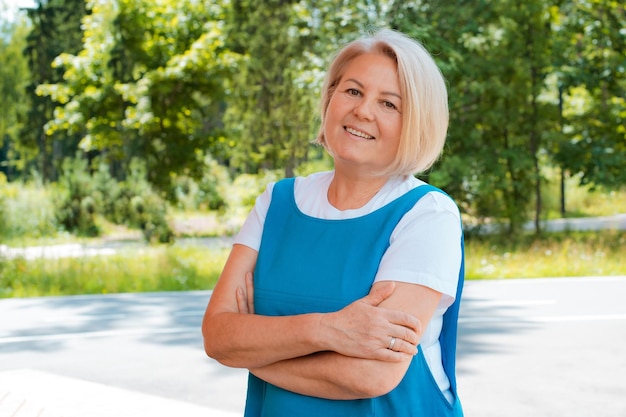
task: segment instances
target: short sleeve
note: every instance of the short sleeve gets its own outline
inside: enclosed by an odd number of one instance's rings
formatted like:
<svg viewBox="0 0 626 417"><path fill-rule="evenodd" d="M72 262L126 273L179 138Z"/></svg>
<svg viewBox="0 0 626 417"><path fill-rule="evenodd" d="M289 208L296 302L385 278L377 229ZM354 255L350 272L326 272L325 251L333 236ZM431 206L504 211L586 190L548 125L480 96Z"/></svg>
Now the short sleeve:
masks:
<svg viewBox="0 0 626 417"><path fill-rule="evenodd" d="M234 240L234 244L241 244L250 247L258 252L260 247L265 220L271 200L274 183L269 183L263 193L257 197L254 207L248 215L241 228Z"/></svg>
<svg viewBox="0 0 626 417"><path fill-rule="evenodd" d="M375 281L391 280L423 285L443 294L439 308L446 308L454 302L457 286L462 255L461 240L462 234L460 216L457 206L448 196L438 192L430 192L419 200L413 208L403 217L394 230L390 238L390 245L383 256Z"/></svg>

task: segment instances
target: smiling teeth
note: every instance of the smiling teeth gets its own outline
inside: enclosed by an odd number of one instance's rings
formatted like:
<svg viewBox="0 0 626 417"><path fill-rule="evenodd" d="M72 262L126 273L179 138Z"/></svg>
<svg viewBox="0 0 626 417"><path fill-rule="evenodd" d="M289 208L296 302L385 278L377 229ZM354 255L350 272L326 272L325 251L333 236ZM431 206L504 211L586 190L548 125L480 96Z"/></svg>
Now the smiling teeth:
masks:
<svg viewBox="0 0 626 417"><path fill-rule="evenodd" d="M374 139L374 137L366 134L357 130L347 127L345 128L347 132L356 136L361 137L365 139Z"/></svg>

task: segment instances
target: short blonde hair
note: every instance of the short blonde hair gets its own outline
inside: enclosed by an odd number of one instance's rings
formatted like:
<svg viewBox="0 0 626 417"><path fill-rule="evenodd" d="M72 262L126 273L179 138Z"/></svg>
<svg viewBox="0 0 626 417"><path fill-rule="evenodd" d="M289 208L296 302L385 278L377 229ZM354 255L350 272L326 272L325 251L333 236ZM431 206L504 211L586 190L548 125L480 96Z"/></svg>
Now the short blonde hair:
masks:
<svg viewBox="0 0 626 417"><path fill-rule="evenodd" d="M399 32L387 29L383 29L371 36L356 40L348 44L339 51L331 63L322 88L321 107L321 126L315 142L325 147L324 126L330 101L349 63L359 56L370 53L379 53L390 57L396 62L402 101L402 129L397 153L393 163L381 175L411 175L425 171L434 164L442 152L446 139L449 117L447 92L444 79L432 57L420 43Z"/></svg>

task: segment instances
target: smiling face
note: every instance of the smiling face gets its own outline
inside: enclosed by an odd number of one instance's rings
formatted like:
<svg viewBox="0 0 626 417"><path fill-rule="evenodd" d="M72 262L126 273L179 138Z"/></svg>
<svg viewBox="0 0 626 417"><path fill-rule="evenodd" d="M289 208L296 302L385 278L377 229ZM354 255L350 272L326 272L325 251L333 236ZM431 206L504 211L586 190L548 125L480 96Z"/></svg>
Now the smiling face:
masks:
<svg viewBox="0 0 626 417"><path fill-rule="evenodd" d="M402 101L396 63L391 57L377 53L367 53L357 57L348 63L331 97L326 114L324 127L325 145L334 159L336 169L355 169L374 176L389 166L395 159L399 145L402 128Z"/></svg>

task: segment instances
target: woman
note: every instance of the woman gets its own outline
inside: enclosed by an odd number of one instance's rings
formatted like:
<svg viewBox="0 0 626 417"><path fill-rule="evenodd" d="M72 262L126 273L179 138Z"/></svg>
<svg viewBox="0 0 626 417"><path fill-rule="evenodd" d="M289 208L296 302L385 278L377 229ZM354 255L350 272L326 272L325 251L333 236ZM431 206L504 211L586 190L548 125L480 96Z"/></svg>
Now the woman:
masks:
<svg viewBox="0 0 626 417"><path fill-rule="evenodd" d="M463 277L463 251L460 217L457 207L448 196L412 176L429 168L442 152L448 124L447 94L443 77L429 54L418 43L399 33L385 29L371 37L354 41L339 51L329 69L323 89L320 132L317 139L334 159L334 170L270 184L243 225L202 320L206 353L225 365L250 369L245 416L462 416L462 410L456 394L455 369L456 328Z"/></svg>

